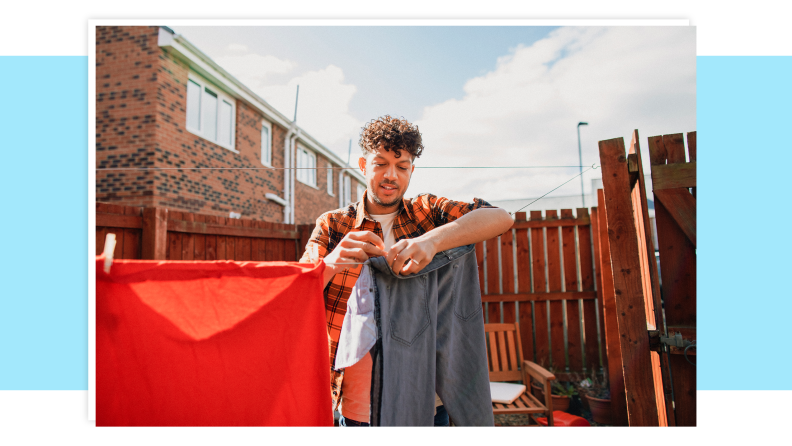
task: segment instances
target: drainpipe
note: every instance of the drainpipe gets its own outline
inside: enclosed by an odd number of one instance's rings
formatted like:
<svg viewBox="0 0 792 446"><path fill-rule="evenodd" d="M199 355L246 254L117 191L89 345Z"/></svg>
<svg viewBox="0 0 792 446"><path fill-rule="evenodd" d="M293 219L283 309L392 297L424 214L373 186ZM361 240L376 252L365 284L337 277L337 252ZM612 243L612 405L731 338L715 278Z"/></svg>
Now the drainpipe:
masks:
<svg viewBox="0 0 792 446"><path fill-rule="evenodd" d="M292 155L291 157L292 149L292 136L295 132L296 126L292 125L289 129L284 140L284 199L287 203L284 207L284 213L283 222L288 224L291 211L292 186L291 179L294 173L293 169L291 169L292 165Z"/></svg>
<svg viewBox="0 0 792 446"><path fill-rule="evenodd" d="M290 177L290 188L291 192L290 196L289 217L288 224L294 224L295 220L296 178L297 170L291 169L292 173ZM294 167L297 167L296 162L296 155L297 149L296 142L301 133L300 129L298 127L291 137L290 145L291 151L290 156L292 157L291 162Z"/></svg>

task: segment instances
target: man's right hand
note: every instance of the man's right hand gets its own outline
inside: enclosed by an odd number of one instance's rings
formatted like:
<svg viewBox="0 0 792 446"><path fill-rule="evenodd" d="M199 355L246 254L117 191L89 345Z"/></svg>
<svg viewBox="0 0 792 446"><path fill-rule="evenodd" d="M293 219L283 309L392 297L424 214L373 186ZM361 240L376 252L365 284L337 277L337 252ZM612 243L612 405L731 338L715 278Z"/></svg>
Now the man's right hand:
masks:
<svg viewBox="0 0 792 446"><path fill-rule="evenodd" d="M326 286L334 275L357 265L349 265L355 263L363 263L371 257L384 256L387 254L384 250L384 244L381 238L370 231L361 231L357 232L351 232L347 234L331 253L325 256L324 260L327 265L324 274L324 285Z"/></svg>

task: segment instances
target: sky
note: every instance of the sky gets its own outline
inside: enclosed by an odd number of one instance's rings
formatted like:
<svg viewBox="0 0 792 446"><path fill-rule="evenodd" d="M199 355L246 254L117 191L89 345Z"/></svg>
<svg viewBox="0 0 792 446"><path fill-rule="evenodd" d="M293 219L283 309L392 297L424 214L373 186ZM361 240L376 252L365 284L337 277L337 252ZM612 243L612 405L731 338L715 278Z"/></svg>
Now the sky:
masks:
<svg viewBox="0 0 792 446"><path fill-rule="evenodd" d="M597 141L621 137L629 144L632 131L638 129L645 162L647 136L696 131L696 27L664 27L378 26L343 27L339 26L201 27L182 26L173 28L287 117L294 117L296 85L300 85L297 124L345 160L352 140L352 163L360 153L356 146L362 126L372 119L386 114L403 117L419 126L426 151L417 161L407 197L425 192L460 200L479 198L492 201L540 196L578 174L580 167L538 168L534 166L579 166L577 122L589 123L579 128L583 166L599 165ZM575 179L550 195L567 195L580 193L580 179ZM428 169L438 167L533 166L528 169ZM596 168L583 174L587 194L592 180L602 176Z"/></svg>

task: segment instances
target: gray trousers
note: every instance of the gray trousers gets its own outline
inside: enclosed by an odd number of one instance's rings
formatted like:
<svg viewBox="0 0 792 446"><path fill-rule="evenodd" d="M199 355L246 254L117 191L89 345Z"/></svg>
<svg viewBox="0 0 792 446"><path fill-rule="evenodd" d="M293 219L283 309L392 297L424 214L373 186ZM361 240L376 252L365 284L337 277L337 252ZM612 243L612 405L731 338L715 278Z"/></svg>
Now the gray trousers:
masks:
<svg viewBox="0 0 792 446"><path fill-rule="evenodd" d="M436 393L439 395L454 424L460 426L493 426L494 422L492 410L481 299L474 245L469 245L438 253L426 267L417 274L402 276L394 274L383 257L370 259L375 278L375 317L377 321L378 339L372 353L374 361L371 396L371 425L376 426L433 426Z"/></svg>

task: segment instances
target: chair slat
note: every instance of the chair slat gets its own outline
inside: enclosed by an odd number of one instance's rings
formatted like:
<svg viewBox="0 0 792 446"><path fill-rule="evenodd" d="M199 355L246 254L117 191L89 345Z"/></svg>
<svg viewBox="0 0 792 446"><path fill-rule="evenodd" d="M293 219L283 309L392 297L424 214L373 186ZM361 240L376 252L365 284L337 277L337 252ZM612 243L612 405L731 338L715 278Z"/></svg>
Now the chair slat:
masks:
<svg viewBox="0 0 792 446"><path fill-rule="evenodd" d="M507 355L505 341L504 332L502 331L497 332L497 336L499 344L500 363L503 371L510 370Z"/></svg>
<svg viewBox="0 0 792 446"><path fill-rule="evenodd" d="M518 370L520 362L516 355L515 345L514 332L508 331L506 334L507 336L509 352L510 356L509 355L510 360L509 362L510 366L510 370L514 371Z"/></svg>
<svg viewBox="0 0 792 446"><path fill-rule="evenodd" d="M491 371L497 372L502 370L498 361L498 355L493 353L497 351L496 348L496 337L495 332L489 332L489 339L490 345L489 349L492 365Z"/></svg>

